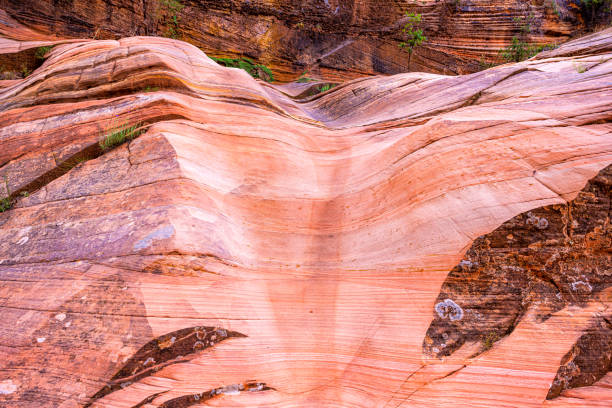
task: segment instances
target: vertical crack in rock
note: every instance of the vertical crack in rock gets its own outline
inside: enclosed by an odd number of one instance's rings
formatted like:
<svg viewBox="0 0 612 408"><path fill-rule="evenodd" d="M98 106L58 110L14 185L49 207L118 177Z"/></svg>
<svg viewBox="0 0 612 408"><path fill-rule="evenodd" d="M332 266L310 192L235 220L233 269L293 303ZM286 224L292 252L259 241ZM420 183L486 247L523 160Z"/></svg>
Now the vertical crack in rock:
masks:
<svg viewBox="0 0 612 408"><path fill-rule="evenodd" d="M89 407L94 402L117 390L124 388L149 376L170 365L190 361L199 355L201 351L211 347L224 340L234 337L247 337L240 333L214 327L195 326L171 332L156 338L143 346L135 353L111 379L108 383L94 395L85 407Z"/></svg>
<svg viewBox="0 0 612 408"><path fill-rule="evenodd" d="M593 295L612 285L612 228L610 221L612 166L608 166L589 182L573 201L564 205L545 206L514 217L492 232L475 240L465 257L450 273L442 287L433 311L434 318L423 342L424 353L440 357L450 355L466 342L481 342L481 352L491 348L495 342L512 332L529 307L535 307L537 321L545 321L555 312L569 305L582 305L593 299ZM588 353L584 351L567 356L559 375L558 383L550 395L558 395L563 387L591 384L599 379L609 365L609 350L603 344L608 328L599 330L589 329L574 349L597 347ZM592 365L593 369L579 370L582 374L568 373L572 363L579 367L582 361Z"/></svg>
<svg viewBox="0 0 612 408"><path fill-rule="evenodd" d="M560 366L548 392L547 399L552 399L560 395L561 392L566 389L579 387L593 384L600 379L610 371L612 371L612 325L609 321L611 314L607 317L601 317L590 327L582 335L563 358Z"/></svg>

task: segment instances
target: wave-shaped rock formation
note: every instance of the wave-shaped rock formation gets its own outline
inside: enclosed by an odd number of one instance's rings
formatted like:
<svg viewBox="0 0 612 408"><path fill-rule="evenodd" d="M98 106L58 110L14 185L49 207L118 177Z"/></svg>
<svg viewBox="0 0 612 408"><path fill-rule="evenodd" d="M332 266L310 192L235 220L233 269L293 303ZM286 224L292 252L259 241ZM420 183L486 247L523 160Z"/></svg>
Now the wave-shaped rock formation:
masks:
<svg viewBox="0 0 612 408"><path fill-rule="evenodd" d="M110 2L27 0L2 0L0 7L21 23L43 33L75 38L115 39L135 35L164 35L182 39L201 48L210 55L232 57L243 55L255 58L274 69L277 79L292 81L305 71L331 79L361 76L374 73L392 74L417 70L444 74L476 72L484 65L499 60L499 51L510 44L516 35L524 42L540 45L562 43L574 33L596 24L598 15L609 18L611 6L605 2L597 3L597 12L593 12L595 2L586 3L581 0L427 0L420 1L342 0L273 1L261 0L240 1L180 0L117 0ZM422 14L421 26L428 41L418 48L409 63L408 54L397 46L404 38L401 29L406 22L405 11Z"/></svg>
<svg viewBox="0 0 612 408"><path fill-rule="evenodd" d="M403 407L608 407L612 399L610 365L610 164L612 160L612 33L610 29L525 61L459 77L414 73L349 81L328 91L305 97L311 84L272 85L252 79L245 71L218 66L196 47L180 41L150 37L84 41L55 45L40 68L25 78L0 82L0 175L8 197L0 214L0 406L7 407ZM46 44L39 42L0 41L3 50L21 50Z"/></svg>

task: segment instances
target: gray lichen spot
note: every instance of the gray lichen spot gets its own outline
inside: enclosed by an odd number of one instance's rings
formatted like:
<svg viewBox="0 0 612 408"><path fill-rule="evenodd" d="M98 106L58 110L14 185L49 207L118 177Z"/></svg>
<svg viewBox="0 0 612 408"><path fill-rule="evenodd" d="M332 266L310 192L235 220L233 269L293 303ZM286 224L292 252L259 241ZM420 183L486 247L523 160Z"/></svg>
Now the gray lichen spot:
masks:
<svg viewBox="0 0 612 408"><path fill-rule="evenodd" d="M542 217L535 216L533 213L529 212L528 211L527 216L526 224L529 225L535 226L537 228L541 230L548 228L549 224L548 220L546 218Z"/></svg>
<svg viewBox="0 0 612 408"><path fill-rule="evenodd" d="M13 383L11 379L7 379L7 380L0 381L0 395L4 394L5 395L11 394L15 392L18 388L18 386L17 385Z"/></svg>
<svg viewBox="0 0 612 408"><path fill-rule="evenodd" d="M139 241L134 245L134 250L138 250L146 248L150 246L156 240L161 240L169 238L173 236L175 232L173 225L169 225L161 228L153 232L145 237Z"/></svg>
<svg viewBox="0 0 612 408"><path fill-rule="evenodd" d="M222 394L229 395L236 395L240 393L240 392L244 390L244 386L241 384L234 384L230 385L211 390L211 391L210 395L213 396Z"/></svg>
<svg viewBox="0 0 612 408"><path fill-rule="evenodd" d="M439 303L435 305L435 310L440 318L444 319L448 317L451 321L460 320L462 319L464 313L461 307L452 300L450 299L445 299L444 301Z"/></svg>

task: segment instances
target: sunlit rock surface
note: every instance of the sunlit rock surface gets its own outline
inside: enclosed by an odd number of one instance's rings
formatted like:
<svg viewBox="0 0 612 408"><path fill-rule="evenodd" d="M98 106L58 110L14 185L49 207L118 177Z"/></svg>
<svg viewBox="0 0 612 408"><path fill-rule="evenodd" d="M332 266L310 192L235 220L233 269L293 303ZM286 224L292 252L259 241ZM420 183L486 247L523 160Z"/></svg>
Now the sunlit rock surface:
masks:
<svg viewBox="0 0 612 408"><path fill-rule="evenodd" d="M311 84L276 86L254 80L242 70L222 68L194 46L170 39L143 37L56 45L40 68L22 80L4 81L0 90L0 175L13 200L12 209L0 214L0 406L7 407L340 407L608 407L612 396L605 336L610 330L610 164L612 160L612 29L558 48L554 55L458 77L419 73L353 80L324 93L298 99ZM142 125L141 136L105 152L98 145L113 128L125 123ZM40 42L0 41L0 48L24 50L54 39L38 38ZM445 353L435 343L445 334L462 342ZM525 268L529 279L514 288L511 268ZM483 274L466 275L476 261ZM478 318L478 293L485 306ZM505 285L513 292L494 297ZM599 353L587 353L597 343ZM580 215L569 222L568 212Z"/></svg>

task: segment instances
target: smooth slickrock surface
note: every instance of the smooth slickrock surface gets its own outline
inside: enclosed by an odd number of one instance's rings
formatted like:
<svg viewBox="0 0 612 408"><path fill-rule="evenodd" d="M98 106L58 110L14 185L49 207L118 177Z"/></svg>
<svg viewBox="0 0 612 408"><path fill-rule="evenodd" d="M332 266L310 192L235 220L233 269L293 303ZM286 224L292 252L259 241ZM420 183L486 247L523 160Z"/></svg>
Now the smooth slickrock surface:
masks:
<svg viewBox="0 0 612 408"><path fill-rule="evenodd" d="M40 68L23 80L12 81L0 89L0 171L15 202L0 218L0 407L385 407L596 407L610 400L609 350L604 343L610 318L610 164L612 160L612 29L595 35L596 49L568 43L553 56L456 77L416 73L356 80L304 99L291 98L298 90L257 82L242 70L221 68L194 46L169 39L142 37L56 45ZM143 135L112 150L103 152L97 145L114 125L141 123ZM443 315L457 347L448 353L435 352L428 342L445 338L438 326ZM490 312L477 319L473 287ZM455 276L475 260L483 274ZM527 280L512 279L511 267L529 269ZM514 291L495 298L505 283ZM578 219L567 226L568 207ZM586 353L594 343L601 345L598 354ZM493 327L500 337L486 340ZM568 239L568 233L576 234L576 247Z"/></svg>
<svg viewBox="0 0 612 408"><path fill-rule="evenodd" d="M424 0L420 1L352 0L230 0L226 1L198 0L118 0L111 1L71 0L1 0L0 7L21 23L39 32L73 38L115 39L135 35L159 35L172 36L194 44L210 55L227 56L248 55L273 68L279 80L293 80L306 71L313 75L343 79L376 73L394 74L409 71L422 71L446 74L475 72L482 69L483 65L499 59L499 51L510 44L514 35L531 44L553 44L563 42L576 32L592 26L598 21L583 15L579 0ZM422 27L428 41L418 49L409 64L407 53L397 46L404 38L400 30L406 22L405 11L422 14ZM610 5L600 7L600 14L609 19Z"/></svg>

